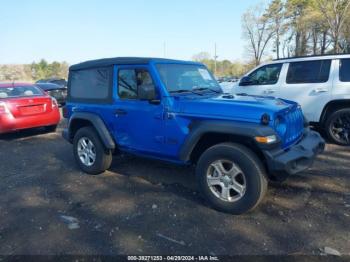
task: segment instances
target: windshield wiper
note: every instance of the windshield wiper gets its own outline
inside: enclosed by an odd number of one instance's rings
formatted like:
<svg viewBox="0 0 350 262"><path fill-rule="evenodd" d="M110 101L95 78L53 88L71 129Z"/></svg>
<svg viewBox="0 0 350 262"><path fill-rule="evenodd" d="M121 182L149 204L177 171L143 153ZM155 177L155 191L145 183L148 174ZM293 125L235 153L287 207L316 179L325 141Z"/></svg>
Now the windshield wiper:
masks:
<svg viewBox="0 0 350 262"><path fill-rule="evenodd" d="M197 87L199 88L195 88L192 90L205 91L203 90L207 90L217 93L222 93L219 91L211 88L205 87Z"/></svg>
<svg viewBox="0 0 350 262"><path fill-rule="evenodd" d="M178 90L171 91L168 93L190 93L202 96L204 95L201 93L196 92L191 90L185 89L180 89Z"/></svg>

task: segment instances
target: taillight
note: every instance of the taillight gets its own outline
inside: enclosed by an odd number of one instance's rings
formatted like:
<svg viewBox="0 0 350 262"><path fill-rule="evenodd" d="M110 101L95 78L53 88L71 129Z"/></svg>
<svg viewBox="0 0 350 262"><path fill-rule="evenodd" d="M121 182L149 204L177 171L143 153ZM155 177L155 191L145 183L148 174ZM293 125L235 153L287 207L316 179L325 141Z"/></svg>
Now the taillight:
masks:
<svg viewBox="0 0 350 262"><path fill-rule="evenodd" d="M10 112L7 106L4 102L0 102L0 114L9 114Z"/></svg>
<svg viewBox="0 0 350 262"><path fill-rule="evenodd" d="M58 104L56 99L52 97L51 96L52 104L52 108L54 108L58 107Z"/></svg>

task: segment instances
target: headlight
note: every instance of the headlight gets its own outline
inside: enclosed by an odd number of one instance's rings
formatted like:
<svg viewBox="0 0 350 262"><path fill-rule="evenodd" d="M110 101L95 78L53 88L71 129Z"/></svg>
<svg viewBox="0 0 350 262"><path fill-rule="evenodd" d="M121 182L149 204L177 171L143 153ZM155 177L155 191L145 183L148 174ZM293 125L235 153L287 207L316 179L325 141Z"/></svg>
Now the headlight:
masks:
<svg viewBox="0 0 350 262"><path fill-rule="evenodd" d="M264 113L261 117L261 124L265 125L269 125L270 119L270 115L266 113Z"/></svg>
<svg viewBox="0 0 350 262"><path fill-rule="evenodd" d="M276 131L279 135L280 137L284 137L284 136L286 133L287 129L287 125L285 119L281 116L277 116L274 122L274 126Z"/></svg>

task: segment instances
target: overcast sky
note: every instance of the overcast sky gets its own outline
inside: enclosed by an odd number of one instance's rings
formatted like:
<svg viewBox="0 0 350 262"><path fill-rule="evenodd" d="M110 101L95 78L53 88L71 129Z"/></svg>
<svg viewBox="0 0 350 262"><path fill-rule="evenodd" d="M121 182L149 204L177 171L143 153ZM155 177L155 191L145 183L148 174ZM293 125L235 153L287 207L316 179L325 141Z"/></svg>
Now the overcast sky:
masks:
<svg viewBox="0 0 350 262"><path fill-rule="evenodd" d="M164 57L164 47L167 58L190 59L194 54L204 51L214 55L214 44L217 43L217 47L219 59L244 59L244 44L241 31L241 15L249 7L260 2L259 0L247 0L243 1L233 0L0 0L0 64L19 63L30 63L44 58L50 61L65 61L73 63L96 58L120 56L145 56Z"/></svg>

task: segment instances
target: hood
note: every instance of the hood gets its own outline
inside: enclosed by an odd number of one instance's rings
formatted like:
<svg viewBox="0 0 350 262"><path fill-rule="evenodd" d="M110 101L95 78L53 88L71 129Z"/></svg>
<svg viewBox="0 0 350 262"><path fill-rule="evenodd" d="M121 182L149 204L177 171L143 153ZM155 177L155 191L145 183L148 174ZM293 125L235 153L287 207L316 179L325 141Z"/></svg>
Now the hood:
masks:
<svg viewBox="0 0 350 262"><path fill-rule="evenodd" d="M255 122L259 123L263 114L270 114L270 119L274 119L276 114L287 111L298 106L295 102L279 99L272 97L241 95L231 95L222 94L214 96L207 97L193 96L182 96L174 97L176 111L179 115L190 116L200 118L209 118L233 120L248 122Z"/></svg>

